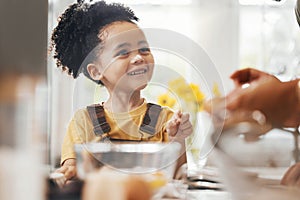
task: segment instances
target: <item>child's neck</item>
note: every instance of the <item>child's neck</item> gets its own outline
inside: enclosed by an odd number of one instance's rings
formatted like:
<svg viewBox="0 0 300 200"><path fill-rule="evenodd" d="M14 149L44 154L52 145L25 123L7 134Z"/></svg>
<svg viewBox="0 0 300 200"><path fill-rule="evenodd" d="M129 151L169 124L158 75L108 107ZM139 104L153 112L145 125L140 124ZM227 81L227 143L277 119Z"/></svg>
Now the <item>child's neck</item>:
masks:
<svg viewBox="0 0 300 200"><path fill-rule="evenodd" d="M119 94L121 93L110 95L109 99L104 103L104 107L111 112L116 113L127 112L136 108L143 104L144 100L140 95L140 92L135 92L130 96L127 94Z"/></svg>

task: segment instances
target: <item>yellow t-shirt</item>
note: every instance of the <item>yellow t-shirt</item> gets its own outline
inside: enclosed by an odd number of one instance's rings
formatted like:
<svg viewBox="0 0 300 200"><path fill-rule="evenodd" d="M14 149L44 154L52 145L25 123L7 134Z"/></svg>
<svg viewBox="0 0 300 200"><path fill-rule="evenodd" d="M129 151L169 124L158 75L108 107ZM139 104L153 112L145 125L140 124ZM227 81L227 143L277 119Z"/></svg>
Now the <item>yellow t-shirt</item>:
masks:
<svg viewBox="0 0 300 200"><path fill-rule="evenodd" d="M148 141L151 142L167 142L169 139L165 127L166 122L172 117L173 113L169 108L163 106L158 118L156 126L156 134L152 135L146 133L142 133L139 129L142 122L147 109L147 104L145 100L142 105L135 109L125 113L112 113L106 110L105 110L105 117L112 130L109 133L109 138L128 141L128 140L133 141L144 142ZM79 144L83 143L99 141L100 137L95 135L93 128L93 124L86 108L77 111L70 122L62 145L61 162L62 163L67 159L74 158L75 160L76 156L74 149L74 144Z"/></svg>

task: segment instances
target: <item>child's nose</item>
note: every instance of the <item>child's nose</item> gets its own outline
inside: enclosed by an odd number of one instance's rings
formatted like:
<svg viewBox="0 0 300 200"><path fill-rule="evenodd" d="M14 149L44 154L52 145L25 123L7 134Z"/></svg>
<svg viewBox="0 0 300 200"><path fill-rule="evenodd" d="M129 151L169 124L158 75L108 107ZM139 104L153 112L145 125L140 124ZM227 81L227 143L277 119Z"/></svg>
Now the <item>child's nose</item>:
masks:
<svg viewBox="0 0 300 200"><path fill-rule="evenodd" d="M144 62L144 60L143 56L142 56L138 53L136 54L135 54L131 60L131 64L139 64Z"/></svg>

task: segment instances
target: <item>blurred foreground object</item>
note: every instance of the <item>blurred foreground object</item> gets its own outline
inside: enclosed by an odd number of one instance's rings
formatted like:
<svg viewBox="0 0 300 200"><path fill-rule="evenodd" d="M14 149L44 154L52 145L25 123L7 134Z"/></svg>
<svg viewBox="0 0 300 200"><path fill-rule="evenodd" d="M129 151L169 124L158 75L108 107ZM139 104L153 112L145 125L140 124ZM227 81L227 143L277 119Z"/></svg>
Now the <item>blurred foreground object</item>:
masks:
<svg viewBox="0 0 300 200"><path fill-rule="evenodd" d="M86 182L83 188L83 192L82 196L83 200L127 200L150 200L152 196L152 189L150 184L141 176L127 174L104 167L103 168L88 175Z"/></svg>
<svg viewBox="0 0 300 200"><path fill-rule="evenodd" d="M259 200L279 200L283 199L288 200L294 200L299 199L300 192L300 188L290 187L286 187L274 184L266 183L261 179L246 171L241 168L236 164L236 160L227 153L226 149L231 145L233 145L232 141L237 134L241 131L247 135L250 135L257 131L256 126L253 127L250 122L239 122L233 125L229 128L221 130L221 134L215 131L211 136L211 141L215 147L212 155L218 168L220 176L221 176L226 189L232 194L232 200L250 200L254 199Z"/></svg>
<svg viewBox="0 0 300 200"><path fill-rule="evenodd" d="M151 190L151 198L156 199L160 199L165 193L167 184L172 181L174 174L178 158L180 157L181 144L175 142L173 143L131 143L127 144L103 143L98 143L76 144L75 147L77 162L77 174L79 178L85 181L89 185L87 190L91 189L93 191L93 184L89 184L89 182L99 182L99 184L103 184L106 182L115 182L116 187L122 188L120 193L134 188L131 184L136 185L140 182L140 186ZM120 194L111 194L112 190L107 190L106 193L112 198L105 198L108 199L122 199ZM112 186L106 183L107 186L102 186L110 188ZM123 184L128 182L124 188ZM144 194L147 195L147 189ZM112 177L108 177L111 173ZM129 189L126 187L130 185ZM140 190L135 191L139 192Z"/></svg>
<svg viewBox="0 0 300 200"><path fill-rule="evenodd" d="M44 199L44 183L43 185L44 175L42 169L42 163L46 163L47 153L47 146L46 142L47 136L46 131L47 117L47 89L43 78L34 76L26 75L9 74L3 75L1 73L0 80L0 104L1 108L0 113L0 166L1 170L0 175L0 199L10 199L15 200L24 198L24 196L29 199L37 200Z"/></svg>
<svg viewBox="0 0 300 200"><path fill-rule="evenodd" d="M38 1L32 0L22 1L0 0L0 22L1 26L0 39L0 75L9 74L16 74L23 75L25 74L46 77L47 51L47 38L48 6L48 1L44 0Z"/></svg>
<svg viewBox="0 0 300 200"><path fill-rule="evenodd" d="M46 84L47 48L47 19L48 2L31 0L25 1L0 0L0 22L1 26L0 41L0 149L0 199L4 199L17 200L22 199L41 200L45 199L44 188L44 175L42 169L42 163L45 163L47 158L47 146L46 142L47 138L46 128L47 122L47 88Z"/></svg>
<svg viewBox="0 0 300 200"><path fill-rule="evenodd" d="M0 41L0 103L1 111L0 115L1 119L0 134L0 144L5 146L16 147L20 143L26 143L25 137L29 136L23 131L28 131L29 135L33 133L33 117L37 117L46 121L47 113L43 113L43 116L35 116L35 113L47 108L47 98L46 84L47 54L47 20L48 2L31 0L27 1L21 1L1 0L0 5L0 22L1 26Z"/></svg>
<svg viewBox="0 0 300 200"><path fill-rule="evenodd" d="M299 162L295 164L289 168L283 177L281 181L281 184L289 186L295 186L299 188L300 188L300 183L298 179L299 179L300 173L300 162Z"/></svg>
<svg viewBox="0 0 300 200"><path fill-rule="evenodd" d="M45 81L42 77L29 75L9 74L0 74L0 104L1 108L0 113L1 124L0 129L0 145L16 149L30 148L30 144L40 141L46 142L46 135L40 135L42 134L46 134L47 104L47 90Z"/></svg>

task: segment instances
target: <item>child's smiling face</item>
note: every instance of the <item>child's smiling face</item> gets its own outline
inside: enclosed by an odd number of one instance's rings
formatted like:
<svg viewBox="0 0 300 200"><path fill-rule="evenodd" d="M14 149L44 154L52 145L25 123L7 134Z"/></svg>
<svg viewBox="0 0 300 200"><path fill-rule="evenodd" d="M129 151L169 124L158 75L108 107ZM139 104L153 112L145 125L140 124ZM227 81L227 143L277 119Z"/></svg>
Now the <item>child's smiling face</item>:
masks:
<svg viewBox="0 0 300 200"><path fill-rule="evenodd" d="M103 42L97 62L98 69L102 76L101 79L107 89L112 92L114 90L129 92L140 90L145 88L152 76L154 64L154 59L149 47L148 43L142 30L135 24L128 22L114 22L102 30L99 36Z"/></svg>

